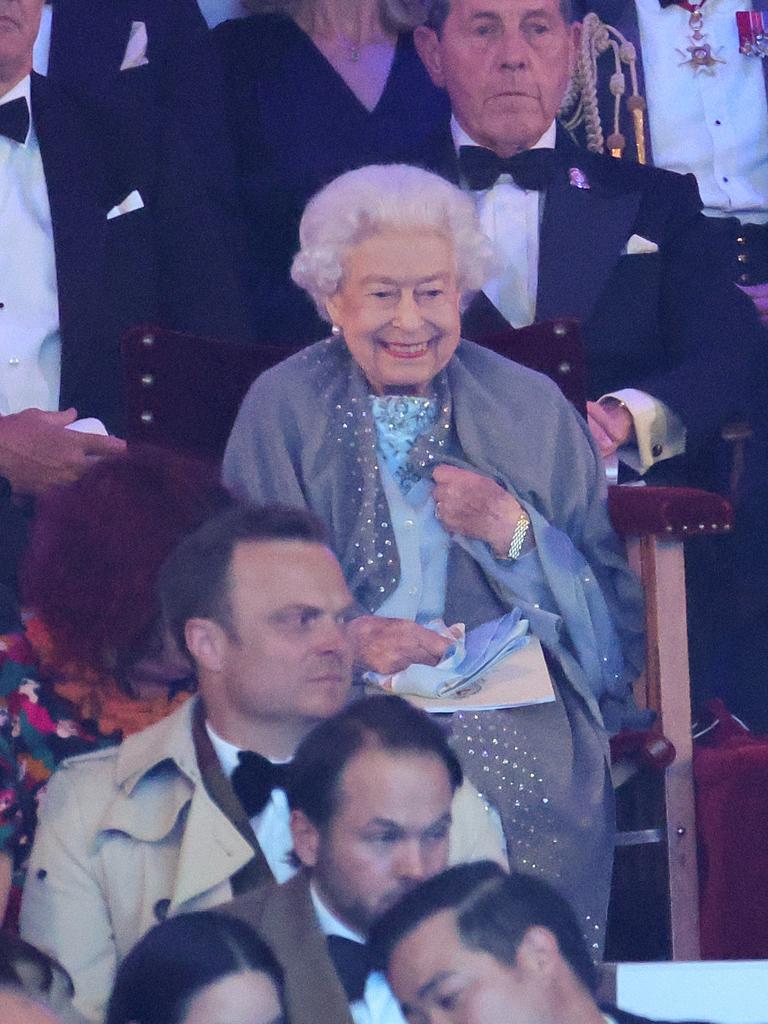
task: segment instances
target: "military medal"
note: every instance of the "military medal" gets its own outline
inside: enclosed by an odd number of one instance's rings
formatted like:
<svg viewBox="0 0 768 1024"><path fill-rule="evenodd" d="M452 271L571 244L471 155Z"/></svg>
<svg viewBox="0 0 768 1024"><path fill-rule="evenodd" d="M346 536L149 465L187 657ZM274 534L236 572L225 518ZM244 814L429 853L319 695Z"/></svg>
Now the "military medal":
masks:
<svg viewBox="0 0 768 1024"><path fill-rule="evenodd" d="M697 3L692 3L687 0L674 0L675 4L689 12L689 19L688 23L690 31L689 40L690 44L685 51L677 48L677 52L683 59L680 66L689 66L695 74L703 73L713 76L716 72L716 65L726 63L718 54L722 51L722 47L718 48L717 52L713 52L711 44L707 40L707 33L703 31L704 17L702 13L702 8L707 0L701 0Z"/></svg>
<svg viewBox="0 0 768 1024"><path fill-rule="evenodd" d="M768 12L752 11L740 11L735 14L739 39L739 52L747 56L754 56L762 58L768 57Z"/></svg>

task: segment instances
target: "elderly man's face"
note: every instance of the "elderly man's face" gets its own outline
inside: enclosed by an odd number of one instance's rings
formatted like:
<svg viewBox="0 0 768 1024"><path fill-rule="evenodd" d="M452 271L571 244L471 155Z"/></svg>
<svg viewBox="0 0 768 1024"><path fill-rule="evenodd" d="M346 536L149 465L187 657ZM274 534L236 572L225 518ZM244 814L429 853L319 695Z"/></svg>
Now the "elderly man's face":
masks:
<svg viewBox="0 0 768 1024"><path fill-rule="evenodd" d="M505 157L533 146L553 121L565 94L575 57L580 26L565 24L557 0L454 0L440 36L430 29L421 26L416 32L417 48L435 84L447 90L458 122L477 144L484 146Z"/></svg>
<svg viewBox="0 0 768 1024"><path fill-rule="evenodd" d="M378 394L396 391L418 394L426 393L433 378L450 360L460 340L460 298L453 247L442 234L414 229L406 231L394 230L377 233L351 248L346 255L342 283L337 293L328 303L329 314L342 331L350 352L365 374L373 391Z"/></svg>
<svg viewBox="0 0 768 1024"><path fill-rule="evenodd" d="M445 910L426 918L411 932L405 935L392 951L387 972L388 979L409 1024L554 1024L569 1017L559 1015L553 1003L550 967L555 957L559 958L554 937L545 929L531 928L524 937L514 965L502 963L490 954L464 945L456 924L456 913L452 910Z"/></svg>
<svg viewBox="0 0 768 1024"><path fill-rule="evenodd" d="M43 0L0 0L0 96L20 80L31 70L32 52L39 26Z"/></svg>

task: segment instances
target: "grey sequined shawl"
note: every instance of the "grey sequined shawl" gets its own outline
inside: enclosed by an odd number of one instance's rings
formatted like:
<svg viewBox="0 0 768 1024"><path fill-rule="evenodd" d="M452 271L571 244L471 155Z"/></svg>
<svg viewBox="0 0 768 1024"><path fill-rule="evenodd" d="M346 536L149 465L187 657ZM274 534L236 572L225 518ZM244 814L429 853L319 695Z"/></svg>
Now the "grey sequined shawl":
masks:
<svg viewBox="0 0 768 1024"><path fill-rule="evenodd" d="M639 585L627 567L619 541L608 524L604 473L584 422L549 379L464 340L435 383L441 414L431 435L418 442L410 458L415 469L423 473L442 460L489 475L516 496L531 516L538 560L534 573L493 559L484 543L455 538L449 561L447 608L472 626L473 610L482 609L486 619L515 604L522 606L534 632L599 721L603 713L609 726L618 725L619 709L642 665L642 604ZM353 595L362 606L374 611L398 583L399 560L378 470L375 430L366 380L341 340L331 338L294 355L256 379L243 402L224 456L224 482L238 498L256 503L278 501L311 508L325 521Z"/></svg>

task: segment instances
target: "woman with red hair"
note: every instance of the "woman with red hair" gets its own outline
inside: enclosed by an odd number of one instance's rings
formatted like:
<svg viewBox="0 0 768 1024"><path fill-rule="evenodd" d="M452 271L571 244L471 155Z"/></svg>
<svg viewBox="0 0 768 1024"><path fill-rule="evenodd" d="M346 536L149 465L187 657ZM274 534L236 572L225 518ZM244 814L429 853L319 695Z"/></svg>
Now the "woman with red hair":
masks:
<svg viewBox="0 0 768 1024"><path fill-rule="evenodd" d="M99 461L73 484L51 490L40 500L23 572L23 603L30 611L24 634L0 637L0 917L5 904L12 865L15 869L14 887L20 883L35 824L36 796L60 760L99 745L113 743L163 717L189 695L190 665L161 631L154 589L159 566L181 537L194 529L228 502L213 469L189 458L147 450L135 450Z"/></svg>

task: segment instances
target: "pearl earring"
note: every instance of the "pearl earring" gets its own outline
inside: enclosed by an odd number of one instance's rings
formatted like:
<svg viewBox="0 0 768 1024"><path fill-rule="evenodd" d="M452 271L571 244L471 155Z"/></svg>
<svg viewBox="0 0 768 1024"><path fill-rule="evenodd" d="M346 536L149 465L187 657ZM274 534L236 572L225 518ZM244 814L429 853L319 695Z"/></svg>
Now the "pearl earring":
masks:
<svg viewBox="0 0 768 1024"><path fill-rule="evenodd" d="M331 328L331 334L335 337L341 336L342 332L341 327L334 323Z"/></svg>

